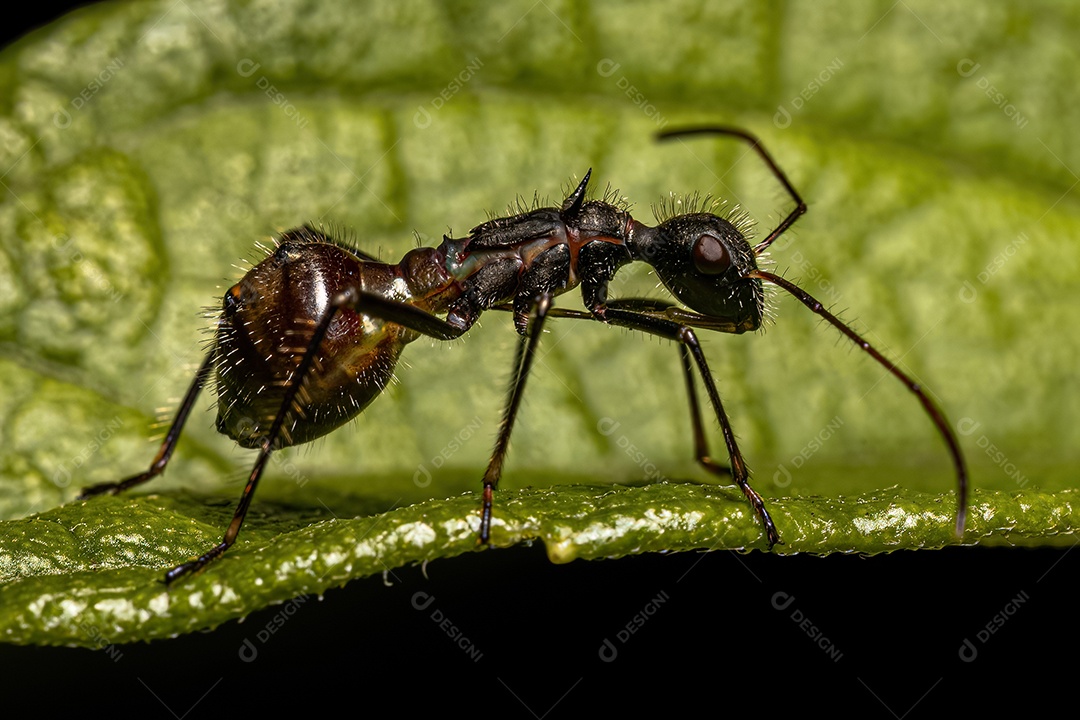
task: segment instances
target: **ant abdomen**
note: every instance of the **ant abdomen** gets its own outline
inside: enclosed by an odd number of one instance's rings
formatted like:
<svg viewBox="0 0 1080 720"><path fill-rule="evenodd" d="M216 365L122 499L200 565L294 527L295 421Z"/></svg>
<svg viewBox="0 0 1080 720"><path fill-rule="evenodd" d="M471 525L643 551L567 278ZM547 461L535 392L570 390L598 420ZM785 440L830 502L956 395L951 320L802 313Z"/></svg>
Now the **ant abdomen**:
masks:
<svg viewBox="0 0 1080 720"><path fill-rule="evenodd" d="M285 233L275 251L254 267L226 293L217 329L218 430L248 448L261 446L281 405L287 388L310 343L316 326L338 294L360 283L360 259L346 248L307 228ZM417 334L395 323L387 323L342 307L332 322L275 446L282 447L308 442L337 428L361 412L389 383L402 348ZM364 282L382 287L402 283L397 265L365 262Z"/></svg>

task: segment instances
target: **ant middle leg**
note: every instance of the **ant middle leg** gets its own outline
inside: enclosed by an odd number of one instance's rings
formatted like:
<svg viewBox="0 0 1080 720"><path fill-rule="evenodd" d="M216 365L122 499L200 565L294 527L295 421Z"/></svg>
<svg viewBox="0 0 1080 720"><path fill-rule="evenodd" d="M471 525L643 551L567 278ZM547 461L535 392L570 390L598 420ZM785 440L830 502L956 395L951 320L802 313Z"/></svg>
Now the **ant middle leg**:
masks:
<svg viewBox="0 0 1080 720"><path fill-rule="evenodd" d="M481 522L478 542L486 546L490 541L491 523L494 491L497 487L509 447L509 441L527 379L546 317L556 308L552 308L553 292L542 292L535 301L525 335L519 337L514 373L494 449L483 479Z"/></svg>

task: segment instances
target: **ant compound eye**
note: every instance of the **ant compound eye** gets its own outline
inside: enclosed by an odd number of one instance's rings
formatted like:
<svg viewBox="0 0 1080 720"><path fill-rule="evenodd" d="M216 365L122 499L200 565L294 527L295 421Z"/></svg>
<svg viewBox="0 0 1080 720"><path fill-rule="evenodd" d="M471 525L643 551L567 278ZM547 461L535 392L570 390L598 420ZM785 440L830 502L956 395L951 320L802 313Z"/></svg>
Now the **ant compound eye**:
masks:
<svg viewBox="0 0 1080 720"><path fill-rule="evenodd" d="M695 266L699 272L709 275L718 275L727 271L731 265L731 257L725 244L718 238L710 234L702 234L695 243L692 251L693 261Z"/></svg>

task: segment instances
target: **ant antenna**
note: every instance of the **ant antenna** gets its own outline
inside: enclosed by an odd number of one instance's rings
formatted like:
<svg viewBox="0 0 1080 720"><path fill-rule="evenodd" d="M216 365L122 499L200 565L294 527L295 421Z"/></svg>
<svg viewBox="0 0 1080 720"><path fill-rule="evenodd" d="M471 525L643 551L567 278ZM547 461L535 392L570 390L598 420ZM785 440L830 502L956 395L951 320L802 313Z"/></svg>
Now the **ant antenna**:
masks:
<svg viewBox="0 0 1080 720"><path fill-rule="evenodd" d="M958 481L956 524L955 530L957 537L962 537L965 527L968 492L967 469L957 438L943 412L921 386L850 327L824 308L823 304L794 283L776 274L755 268L746 277L768 281L791 294L810 310L827 321L901 381L917 398L944 439L952 457ZM807 210L807 206L779 166L755 136L738 128L723 126L714 126L663 131L656 136L661 140L696 135L726 135L744 140L759 155L796 203L795 209L760 243L753 248L755 256L760 255Z"/></svg>
<svg viewBox="0 0 1080 720"><path fill-rule="evenodd" d="M724 126L707 126L702 127L662 131L655 136L660 140L696 135L726 135L745 140L762 159L795 202L796 207L765 239L753 248L755 255L759 255L765 250L803 214L807 211L807 206L782 170L760 142L756 136L739 128Z"/></svg>

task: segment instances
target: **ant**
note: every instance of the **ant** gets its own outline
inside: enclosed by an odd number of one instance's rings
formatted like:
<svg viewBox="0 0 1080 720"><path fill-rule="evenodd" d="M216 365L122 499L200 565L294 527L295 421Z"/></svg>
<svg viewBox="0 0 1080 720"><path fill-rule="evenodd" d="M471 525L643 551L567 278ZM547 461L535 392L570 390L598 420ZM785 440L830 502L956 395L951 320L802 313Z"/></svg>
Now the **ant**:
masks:
<svg viewBox="0 0 1080 720"><path fill-rule="evenodd" d="M121 481L87 487L80 497L121 492L163 473L200 391L213 377L217 398L217 429L244 447L259 451L224 539L206 553L165 573L166 585L203 568L234 544L270 455L275 450L312 441L354 418L385 389L404 346L422 336L452 341L470 329L485 309L510 310L519 337L513 374L495 444L483 481L479 544L490 542L494 492L500 479L516 415L545 322L550 317L593 320L676 341L688 392L696 459L708 472L733 478L762 523L770 550L781 538L761 496L750 485L749 474L694 328L739 334L760 328L764 312L764 281L782 288L864 350L914 393L947 444L958 478L957 536L962 536L966 514L967 472L958 441L940 408L919 385L797 284L758 267L756 259L808 209L805 203L756 136L735 127L706 127L662 132L660 138L721 134L749 144L797 205L758 245L750 246L741 218L694 211L674 216L652 228L632 218L628 211L604 200L586 200L591 169L559 207L541 208L484 222L460 240L445 236L440 246L414 248L397 264L384 263L307 226L284 232L272 252L225 293L212 347L202 363L159 450L147 471ZM621 267L637 260L648 263L672 296L689 309L660 299L607 299L607 286ZM694 381L696 367L720 426L730 461L730 469L711 459ZM554 297L580 285L585 311L553 307Z"/></svg>

